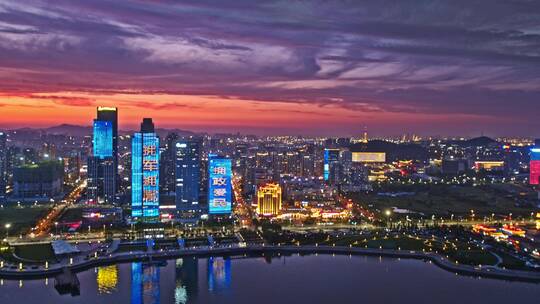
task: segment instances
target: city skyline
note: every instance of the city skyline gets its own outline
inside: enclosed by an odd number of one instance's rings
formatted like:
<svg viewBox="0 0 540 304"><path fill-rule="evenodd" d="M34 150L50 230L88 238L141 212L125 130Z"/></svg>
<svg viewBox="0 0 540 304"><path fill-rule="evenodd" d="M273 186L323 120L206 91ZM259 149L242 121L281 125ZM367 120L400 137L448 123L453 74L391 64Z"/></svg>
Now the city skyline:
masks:
<svg viewBox="0 0 540 304"><path fill-rule="evenodd" d="M160 128L176 128L206 132L228 132L263 135L291 135L352 136L361 133L366 125L372 133L383 136L410 133L423 135L506 136L512 135L537 137L540 126L537 106L540 80L537 21L540 14L540 5L531 1L441 1L426 5L423 1L399 2L284 2L256 3L240 1L226 4L211 1L174 3L166 2L62 2L54 8L41 1L21 3L9 1L0 4L0 50L4 55L0 60L0 104L3 119L0 128L46 127L55 125L60 121L76 125L87 125L98 105L119 107L119 129L134 130L142 117L153 117Z"/></svg>
<svg viewBox="0 0 540 304"><path fill-rule="evenodd" d="M165 303L186 304L209 303L430 303L529 303L540 297L540 55L540 0L121 0L0 0L0 303Z"/></svg>

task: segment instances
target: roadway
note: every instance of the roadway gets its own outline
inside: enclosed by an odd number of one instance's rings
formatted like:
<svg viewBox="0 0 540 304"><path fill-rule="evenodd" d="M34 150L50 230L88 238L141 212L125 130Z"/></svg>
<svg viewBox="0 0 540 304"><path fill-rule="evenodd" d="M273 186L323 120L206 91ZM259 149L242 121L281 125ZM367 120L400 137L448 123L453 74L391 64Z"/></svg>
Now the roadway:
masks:
<svg viewBox="0 0 540 304"><path fill-rule="evenodd" d="M246 202L243 197L240 183L242 179L236 175L232 178L232 184L233 192L235 196L236 205L234 211L234 212L239 219L242 227L253 227L253 222L254 212L252 208L250 203Z"/></svg>
<svg viewBox="0 0 540 304"><path fill-rule="evenodd" d="M48 235L48 234L56 224L58 220L68 207L74 204L80 197L82 192L86 186L86 181L84 180L79 183L71 192L67 194L63 200L58 204L57 204L41 219L37 221L37 225L31 229L30 234L31 237L43 237Z"/></svg>

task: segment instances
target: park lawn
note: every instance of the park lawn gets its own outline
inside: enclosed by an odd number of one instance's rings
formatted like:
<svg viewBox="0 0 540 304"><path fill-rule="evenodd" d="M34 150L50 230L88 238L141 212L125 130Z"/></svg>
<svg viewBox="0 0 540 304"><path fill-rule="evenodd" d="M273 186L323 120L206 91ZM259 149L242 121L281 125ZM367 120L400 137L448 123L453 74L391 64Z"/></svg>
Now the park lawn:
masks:
<svg viewBox="0 0 540 304"><path fill-rule="evenodd" d="M509 269L522 270L530 270L530 268L525 265L525 262L514 257L509 254L502 252L497 252L497 253L503 260L503 262L498 266L500 267L504 267Z"/></svg>
<svg viewBox="0 0 540 304"><path fill-rule="evenodd" d="M450 259L457 261L462 264L473 265L493 265L497 264L498 260L494 255L487 251L479 250L459 250L450 255Z"/></svg>
<svg viewBox="0 0 540 304"><path fill-rule="evenodd" d="M15 255L22 259L34 261L36 262L55 261L56 259L54 252L50 243L45 244L37 244L27 245L15 246L14 251Z"/></svg>
<svg viewBox="0 0 540 304"><path fill-rule="evenodd" d="M367 243L360 244L357 246L363 246L367 245L370 248L376 248L391 249L410 250L419 251L425 248L424 240L420 239L416 239L407 237L402 237L396 238L391 237L387 238L379 238L368 240Z"/></svg>
<svg viewBox="0 0 540 304"><path fill-rule="evenodd" d="M0 224L2 227L6 224L11 224L11 228L9 230L9 235L17 235L21 233L25 233L31 229L34 226L38 219L46 214L50 208L49 206L37 205L39 206L28 206L20 208L18 207L8 207L0 208ZM5 233L4 229L2 229L2 233Z"/></svg>
<svg viewBox="0 0 540 304"><path fill-rule="evenodd" d="M380 210L396 207L422 213L426 216L434 215L445 216L452 214L465 216L470 214L470 210L475 210L476 215L505 214L512 213L516 215L528 215L533 210L530 208L523 208L514 206L516 202L512 197L508 197L502 189L507 190L503 188L490 186L480 186L430 185L428 186L408 185L398 191L414 192L414 195L393 197L383 196L379 196L375 193L367 194L360 194L354 197L354 199L364 205L371 205ZM382 188L378 192L393 191L393 188L387 189Z"/></svg>
<svg viewBox="0 0 540 304"><path fill-rule="evenodd" d="M338 238L332 237L328 240L321 242L321 244L327 245L331 245L335 244L337 246L347 246L351 245L355 246L359 244L363 243L366 241L366 237L361 235L352 235L354 236L336 237Z"/></svg>

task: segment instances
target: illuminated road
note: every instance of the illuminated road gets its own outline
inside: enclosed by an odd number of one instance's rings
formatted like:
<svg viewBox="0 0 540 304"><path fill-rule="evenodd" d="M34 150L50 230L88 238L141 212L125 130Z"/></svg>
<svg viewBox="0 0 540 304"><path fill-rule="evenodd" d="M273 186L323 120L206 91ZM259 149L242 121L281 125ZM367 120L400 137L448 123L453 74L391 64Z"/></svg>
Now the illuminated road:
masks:
<svg viewBox="0 0 540 304"><path fill-rule="evenodd" d="M240 220L242 227L253 227L253 221L254 213L250 204L245 202L244 198L243 198L240 184L241 180L238 176L234 176L232 181L233 192L235 196L236 204L236 208L233 210Z"/></svg>
<svg viewBox="0 0 540 304"><path fill-rule="evenodd" d="M86 186L86 180L84 180L75 187L72 192L66 195L64 199L58 204L53 207L48 214L38 221L36 227L32 228L30 235L32 237L43 237L47 235L51 230L55 224L55 223L67 208L76 202L79 197Z"/></svg>

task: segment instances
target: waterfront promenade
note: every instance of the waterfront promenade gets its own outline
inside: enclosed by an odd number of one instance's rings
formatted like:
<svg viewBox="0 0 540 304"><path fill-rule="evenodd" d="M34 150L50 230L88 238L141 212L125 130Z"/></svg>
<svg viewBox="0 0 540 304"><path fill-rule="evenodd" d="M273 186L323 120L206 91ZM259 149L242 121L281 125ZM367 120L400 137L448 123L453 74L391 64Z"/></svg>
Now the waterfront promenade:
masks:
<svg viewBox="0 0 540 304"><path fill-rule="evenodd" d="M311 254L359 255L424 260L453 273L471 276L509 280L540 283L540 272L511 270L498 268L491 266L473 266L455 263L445 257L433 252L412 251L333 246L281 246L256 244L256 245L220 247L208 247L184 248L172 250L155 250L114 253L114 246L108 250L106 255L94 257L86 257L80 256L64 259L59 263L30 268L20 267L22 265L16 265L4 263L0 269L0 278L7 279L28 279L50 277L57 275L66 267L75 273L99 266L136 261L150 262L156 260L192 257L196 258L214 256L233 257L269 255L267 256L302 254L306 255Z"/></svg>

